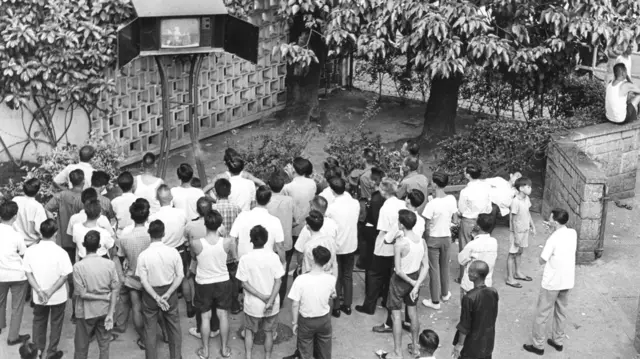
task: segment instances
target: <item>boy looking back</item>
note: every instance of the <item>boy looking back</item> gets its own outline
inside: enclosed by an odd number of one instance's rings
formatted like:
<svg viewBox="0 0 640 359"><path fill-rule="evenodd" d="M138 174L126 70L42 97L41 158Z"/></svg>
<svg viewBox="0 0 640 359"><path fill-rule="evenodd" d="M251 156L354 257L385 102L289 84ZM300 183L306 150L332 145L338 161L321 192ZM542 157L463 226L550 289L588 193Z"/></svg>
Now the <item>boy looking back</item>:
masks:
<svg viewBox="0 0 640 359"><path fill-rule="evenodd" d="M531 180L525 177L521 177L516 181L514 186L518 192L511 204L510 229L510 244L509 253L507 261L507 279L506 284L515 288L520 288L523 286L515 280L526 281L532 281L532 278L521 273L521 258L524 248L528 248L529 233L536 234L535 226L532 219L530 212L531 203L529 197L531 193Z"/></svg>

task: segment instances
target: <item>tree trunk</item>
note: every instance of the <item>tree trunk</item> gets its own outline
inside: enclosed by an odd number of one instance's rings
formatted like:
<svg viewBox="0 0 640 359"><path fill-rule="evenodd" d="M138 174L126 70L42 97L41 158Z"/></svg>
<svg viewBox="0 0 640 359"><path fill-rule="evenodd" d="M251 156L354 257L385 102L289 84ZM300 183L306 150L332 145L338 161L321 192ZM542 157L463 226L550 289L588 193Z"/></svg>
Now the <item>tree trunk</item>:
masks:
<svg viewBox="0 0 640 359"><path fill-rule="evenodd" d="M459 93L459 90L462 83L462 76L458 75L448 78L435 78L431 80L430 92L424 116L424 124L421 137L443 137L455 134L455 121L457 113Z"/></svg>

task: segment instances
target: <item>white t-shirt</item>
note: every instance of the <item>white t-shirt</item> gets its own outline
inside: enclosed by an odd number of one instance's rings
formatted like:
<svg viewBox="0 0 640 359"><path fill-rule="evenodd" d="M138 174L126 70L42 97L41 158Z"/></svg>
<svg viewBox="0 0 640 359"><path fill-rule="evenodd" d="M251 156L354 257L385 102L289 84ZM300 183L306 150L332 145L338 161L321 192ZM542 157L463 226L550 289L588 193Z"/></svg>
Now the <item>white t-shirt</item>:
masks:
<svg viewBox="0 0 640 359"><path fill-rule="evenodd" d="M351 195L345 192L344 194L335 197L334 201L328 208L325 216L331 218L338 224L338 234L336 240L336 253L337 255L354 253L357 249L358 241L357 229L360 207L359 202L351 197Z"/></svg>
<svg viewBox="0 0 640 359"><path fill-rule="evenodd" d="M129 211L130 207L135 201L138 197L129 191L128 193L123 193L122 195L115 198L111 201L114 212L118 223L116 229L121 230L130 225L134 224Z"/></svg>
<svg viewBox="0 0 640 359"><path fill-rule="evenodd" d="M161 220L165 227L165 235L161 241L170 247L175 248L183 244L185 240L184 235L185 228L188 222L184 211L180 209L169 206L162 206L158 211L158 212L150 216L149 222L156 220Z"/></svg>
<svg viewBox="0 0 640 359"><path fill-rule="evenodd" d="M327 200L328 205L331 205L335 199L335 196L333 192L329 186L322 191L321 192L319 195Z"/></svg>
<svg viewBox="0 0 640 359"><path fill-rule="evenodd" d="M236 277L240 281L248 283L259 292L266 295L271 294L276 279L281 278L284 274L284 269L277 254L270 250L262 248L263 249L254 249L241 258L239 262ZM269 317L278 314L280 306L279 295L276 294L273 308L268 314L264 314L266 303L245 290L244 303L244 312L249 315L256 318Z"/></svg>
<svg viewBox="0 0 640 359"><path fill-rule="evenodd" d="M307 273L313 268L314 260L312 250L319 246L322 246L328 249L331 253L331 260L324 267L326 273L333 274L334 266L337 266L336 247L334 239L320 233L315 236L312 235L305 243L301 251L299 252L303 253L303 258L301 266L302 273Z"/></svg>
<svg viewBox="0 0 640 359"><path fill-rule="evenodd" d="M577 245L577 233L573 228L562 227L553 232L547 240L540 256L546 261L541 286L547 290L560 290L571 289L574 287L575 275L575 260Z"/></svg>
<svg viewBox="0 0 640 359"><path fill-rule="evenodd" d="M405 201L403 201L394 196L386 200L380 210L377 226L377 230L387 232L387 235L392 238L399 230L398 224L399 222L399 211L402 209L406 209ZM378 256L388 256L386 257L394 256L394 250L393 245L385 244L384 239L380 236L378 236L375 243L374 254Z"/></svg>
<svg viewBox="0 0 640 359"><path fill-rule="evenodd" d="M234 223L229 233L229 237L238 238L238 256L239 258L253 250L253 246L250 240L250 231L254 226L261 225L268 231L268 240L264 247L275 252L275 243L284 243L284 236L282 227L279 219L268 213L267 209L262 207L257 207L249 211L244 211L239 214Z"/></svg>
<svg viewBox="0 0 640 359"><path fill-rule="evenodd" d="M36 242L41 238L39 231L41 223L45 221L47 217L44 207L34 198L25 196L17 196L12 199L18 206L18 211L16 220L13 227L23 236L26 245L29 246ZM29 222L34 222L34 231L29 231Z"/></svg>
<svg viewBox="0 0 640 359"><path fill-rule="evenodd" d="M299 313L306 318L312 318L324 316L329 313L330 309L329 303L331 296L335 294L335 290L336 278L325 272L310 272L297 277L291 288L288 296L291 300L299 302Z"/></svg>
<svg viewBox="0 0 640 359"><path fill-rule="evenodd" d="M471 180L464 189L461 190L458 204L458 208L463 218L476 219L479 214L492 212L492 204L490 196L491 188L489 184L481 180Z"/></svg>
<svg viewBox="0 0 640 359"><path fill-rule="evenodd" d="M251 204L254 199L255 201L256 192L256 188L254 182L250 180L243 178L239 175L237 176L229 176L229 181L231 185L231 189L229 197L230 202L234 203L236 205L243 211L247 211L251 210Z"/></svg>
<svg viewBox="0 0 640 359"><path fill-rule="evenodd" d="M19 233L11 226L0 223L0 282L22 281L27 279L24 270L22 257L25 253L26 247L23 236Z"/></svg>
<svg viewBox="0 0 640 359"><path fill-rule="evenodd" d="M324 217L323 225L319 232L321 234L332 238L334 242L334 248L336 244L336 239L338 235L338 225L333 219L328 217ZM309 230L306 225L301 231L299 236L294 246L296 250L302 253L304 250L305 244L311 239L311 234Z"/></svg>
<svg viewBox="0 0 640 359"><path fill-rule="evenodd" d="M171 189L171 195L172 193L174 207L183 210L187 219L189 221L199 217L197 210L197 203L198 199L204 196L204 192L200 188L190 187L186 188L182 187L175 187Z"/></svg>
<svg viewBox="0 0 640 359"><path fill-rule="evenodd" d="M84 209L78 213L71 216L68 225L67 230L67 234L73 236L73 228L76 224L81 223L85 223L87 220L87 216ZM109 220L104 215L100 215L97 221L97 225L101 228L107 231L114 238L115 234Z"/></svg>
<svg viewBox="0 0 640 359"><path fill-rule="evenodd" d="M84 162L78 162L80 163L67 165L60 173L55 176L54 182L58 184L63 184L67 183L69 189L72 189L73 187L69 179L70 173L77 169L81 169L84 174L84 185L83 189L91 188L91 182L92 176L94 169L90 163Z"/></svg>
<svg viewBox="0 0 640 359"><path fill-rule="evenodd" d="M453 195L448 195L441 198L435 198L428 202L423 212L423 216L429 220L429 237L451 237L451 223L453 215L458 211L457 201Z"/></svg>
<svg viewBox="0 0 640 359"><path fill-rule="evenodd" d="M83 223L79 223L74 226L72 238L77 248L77 256L81 259L86 256L86 249L83 245L85 235L92 230L97 230L100 234L100 246L98 249L96 254L99 256L103 256L108 254L108 250L112 248L115 243L114 239L109 232L104 229L100 227L87 228Z"/></svg>
<svg viewBox="0 0 640 359"><path fill-rule="evenodd" d="M23 261L24 263L24 271L28 273L32 273L36 281L42 290L47 290L53 286L60 277L72 274L73 268L67 252L60 247L54 242L50 240L44 240L30 247L26 250ZM55 293L53 293L46 304L50 306L60 304L66 302L68 298L67 286L65 282ZM35 304L42 305L34 289L32 297Z"/></svg>
<svg viewBox="0 0 640 359"><path fill-rule="evenodd" d="M464 274L462 279L461 286L465 291L469 291L475 287L468 277L468 270L471 262L475 260L480 260L486 262L489 268L489 272L485 280L485 284L490 288L492 285L492 277L494 268L498 253L498 247L497 240L488 234L480 234L475 237L473 241L469 242L458 255L459 264L465 266Z"/></svg>

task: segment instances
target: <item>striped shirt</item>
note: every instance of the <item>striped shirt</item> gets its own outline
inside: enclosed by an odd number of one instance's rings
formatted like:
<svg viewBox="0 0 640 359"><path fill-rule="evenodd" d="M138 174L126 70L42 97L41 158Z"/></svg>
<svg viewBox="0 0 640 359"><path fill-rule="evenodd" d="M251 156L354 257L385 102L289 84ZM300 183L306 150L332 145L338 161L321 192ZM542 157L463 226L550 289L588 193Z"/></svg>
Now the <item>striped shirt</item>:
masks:
<svg viewBox="0 0 640 359"><path fill-rule="evenodd" d="M150 237L145 226L141 227L134 227L130 230L124 230L118 241L118 256L126 259L127 263L126 264L124 283L125 286L134 289L141 290L142 286L139 277L135 275L139 255L143 251L148 248L151 242Z"/></svg>
<svg viewBox="0 0 640 359"><path fill-rule="evenodd" d="M237 217L242 211L237 205L231 202L227 199L218 199L217 203L213 204L212 207L213 210L217 210L221 215L223 219L223 224L227 232L231 230L233 224Z"/></svg>

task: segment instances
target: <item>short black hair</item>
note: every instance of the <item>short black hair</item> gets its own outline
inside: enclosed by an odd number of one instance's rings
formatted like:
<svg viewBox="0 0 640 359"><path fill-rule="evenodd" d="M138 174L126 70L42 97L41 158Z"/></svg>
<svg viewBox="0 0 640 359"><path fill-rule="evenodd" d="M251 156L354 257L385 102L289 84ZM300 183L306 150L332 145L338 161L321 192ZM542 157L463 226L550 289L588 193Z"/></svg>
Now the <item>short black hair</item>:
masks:
<svg viewBox="0 0 640 359"><path fill-rule="evenodd" d="M296 173L301 176L307 175L311 173L312 171L312 166L310 162L310 161L301 157L296 157L293 161L293 167Z"/></svg>
<svg viewBox="0 0 640 359"><path fill-rule="evenodd" d="M130 205L129 211L131 218L135 224L141 224L146 223L148 219L150 214L150 207L149 202L145 199L139 198Z"/></svg>
<svg viewBox="0 0 640 359"><path fill-rule="evenodd" d="M339 168L335 167L333 168L331 168L325 169L323 177L328 181L332 178L337 177L342 177L343 173L342 172Z"/></svg>
<svg viewBox="0 0 640 359"><path fill-rule="evenodd" d="M371 178L375 180L383 180L381 179L385 177L385 174L383 170L377 167L372 167L371 170Z"/></svg>
<svg viewBox="0 0 640 359"><path fill-rule="evenodd" d="M99 200L95 199L91 199L86 202L84 202L84 210L88 220L94 220L99 218L101 214L102 210Z"/></svg>
<svg viewBox="0 0 640 359"><path fill-rule="evenodd" d="M226 199L230 196L231 190L231 184L229 180L225 178L219 178L214 184L214 189L216 194L218 198L225 199Z"/></svg>
<svg viewBox="0 0 640 359"><path fill-rule="evenodd" d="M97 252L97 251L100 246L100 241L101 237L99 232L95 230L91 230L86 233L83 241L83 245L86 249L87 252L93 253Z"/></svg>
<svg viewBox="0 0 640 359"><path fill-rule="evenodd" d="M205 213L204 219L205 227L210 231L217 231L220 227L222 225L223 221L222 215L216 210L213 210L206 214Z"/></svg>
<svg viewBox="0 0 640 359"><path fill-rule="evenodd" d="M554 221L558 222L559 224L564 225L568 222L569 218L569 215L567 211L561 208L554 208L551 213L552 213L552 217Z"/></svg>
<svg viewBox="0 0 640 359"><path fill-rule="evenodd" d="M109 174L104 171L103 171L98 170L93 172L91 180L91 186L94 187L98 187L107 186L109 183L110 179L111 179Z"/></svg>
<svg viewBox="0 0 640 359"><path fill-rule="evenodd" d="M345 192L346 188L346 184L345 180L339 177L334 177L330 179L329 178L328 184L329 182L329 186L333 192L334 192L338 195L342 195Z"/></svg>
<svg viewBox="0 0 640 359"><path fill-rule="evenodd" d="M193 178L194 172L192 166L187 163L181 163L177 169L177 176L181 181L183 183L189 182Z"/></svg>
<svg viewBox="0 0 640 359"><path fill-rule="evenodd" d="M161 239L165 234L165 227L164 223L160 220L154 220L149 224L148 233L152 239Z"/></svg>
<svg viewBox="0 0 640 359"><path fill-rule="evenodd" d="M317 232L321 229L324 223L324 217L322 213L320 211L316 210L311 210L305 220L307 225L309 226L312 231Z"/></svg>
<svg viewBox="0 0 640 359"><path fill-rule="evenodd" d="M254 248L255 248L259 249L264 247L268 240L268 232L264 227L260 225L255 225L250 231L250 242L253 243Z"/></svg>
<svg viewBox="0 0 640 359"><path fill-rule="evenodd" d="M268 184L272 191L276 193L280 193L285 185L285 180L279 173L275 172L269 177Z"/></svg>
<svg viewBox="0 0 640 359"><path fill-rule="evenodd" d="M12 201L6 201L0 204L0 218L5 221L9 221L10 220L17 215L18 211L18 206L16 202Z"/></svg>
<svg viewBox="0 0 640 359"><path fill-rule="evenodd" d="M258 205L265 206L268 204L271 199L272 195L272 192L270 188L265 185L261 185L256 191L256 201Z"/></svg>
<svg viewBox="0 0 640 359"><path fill-rule="evenodd" d="M482 167L480 164L476 163L471 163L467 165L465 169L465 173L470 175L469 176L473 179L479 179L482 173Z"/></svg>
<svg viewBox="0 0 640 359"><path fill-rule="evenodd" d="M134 182L134 178L132 174L130 172L126 171L124 172L123 172L118 176L117 181L118 185L123 192L128 192L132 190Z"/></svg>
<svg viewBox="0 0 640 359"><path fill-rule="evenodd" d="M98 194L96 190L96 189L90 187L82 191L80 198L83 204L90 200L97 199L98 199Z"/></svg>
<svg viewBox="0 0 640 359"><path fill-rule="evenodd" d="M449 176L446 174L442 172L434 172L432 176L432 180L440 189L444 188L448 185L449 181Z"/></svg>
<svg viewBox="0 0 640 359"><path fill-rule="evenodd" d="M373 150L369 148L365 148L363 151L363 157L367 163L372 164L375 162L376 158L376 156Z"/></svg>
<svg viewBox="0 0 640 359"><path fill-rule="evenodd" d="M239 175L244 169L245 163L243 159L238 156L235 156L228 160L226 163L230 173L234 175Z"/></svg>
<svg viewBox="0 0 640 359"><path fill-rule="evenodd" d="M202 218L208 213L212 210L212 208L213 200L207 196L203 196L198 199L196 205L196 210L199 216Z"/></svg>
<svg viewBox="0 0 640 359"><path fill-rule="evenodd" d="M514 186L516 189L516 190L520 191L520 188L529 185L527 186L532 186L532 182L529 178L525 177L520 177L515 181Z"/></svg>
<svg viewBox="0 0 640 359"><path fill-rule="evenodd" d="M190 185L195 188L200 188L202 187L202 183L200 179L197 177L193 177L190 182Z"/></svg>
<svg viewBox="0 0 640 359"><path fill-rule="evenodd" d="M406 148L410 155L416 157L419 155L420 149L420 145L418 141L407 141L406 144L407 145Z"/></svg>
<svg viewBox="0 0 640 359"><path fill-rule="evenodd" d="M404 161L404 165L411 171L416 171L419 167L419 161L417 157L413 157L409 156L411 157L406 157Z"/></svg>
<svg viewBox="0 0 640 359"><path fill-rule="evenodd" d="M436 332L430 329L425 329L419 336L419 343L421 347L426 353L426 355L431 356L435 353L439 346L439 337Z"/></svg>
<svg viewBox="0 0 640 359"><path fill-rule="evenodd" d="M41 182L39 179L35 178L30 178L24 182L23 187L24 194L29 197L33 197L36 196L39 191L41 186Z"/></svg>
<svg viewBox="0 0 640 359"><path fill-rule="evenodd" d="M331 169L340 167L339 166L339 162L336 158L332 157L327 157L323 164L325 171Z"/></svg>
<svg viewBox="0 0 640 359"><path fill-rule="evenodd" d="M35 344L27 340L27 341L23 342L19 349L19 354L21 359L35 359L39 358L38 355L39 350L38 349Z"/></svg>
<svg viewBox="0 0 640 359"><path fill-rule="evenodd" d="M483 231L487 233L495 226L495 218L490 214L484 213L482 213L478 215L476 222L479 228Z"/></svg>
<svg viewBox="0 0 640 359"><path fill-rule="evenodd" d="M398 213L399 222L408 230L412 230L416 224L417 220L417 217L415 213L409 210L405 209L401 209Z"/></svg>
<svg viewBox="0 0 640 359"><path fill-rule="evenodd" d="M95 148L89 145L86 145L82 147L81 148L79 152L79 157L80 161L84 162L88 162L91 161L95 154Z"/></svg>
<svg viewBox="0 0 640 359"><path fill-rule="evenodd" d="M225 163L231 160L232 158L237 157L242 157L239 152L232 148L227 148L225 151L223 158L223 159Z"/></svg>
<svg viewBox="0 0 640 359"><path fill-rule="evenodd" d="M154 166L156 161L156 155L150 152L146 152L142 159L142 163L143 167L148 169Z"/></svg>
<svg viewBox="0 0 640 359"><path fill-rule="evenodd" d="M312 250L312 254L314 259L314 261L317 265L322 266L326 265L330 260L331 258L331 252L326 247L322 246L317 246Z"/></svg>
<svg viewBox="0 0 640 359"><path fill-rule="evenodd" d="M325 213L328 207L328 203L327 199L319 195L316 195L311 201L311 206L319 210L321 213Z"/></svg>
<svg viewBox="0 0 640 359"><path fill-rule="evenodd" d="M58 230L58 227L56 221L50 218L48 218L40 224L40 232L45 239L48 239L53 237Z"/></svg>
<svg viewBox="0 0 640 359"><path fill-rule="evenodd" d="M614 65L613 70L615 77L626 77L628 74L627 69L625 64L621 63L618 63Z"/></svg>
<svg viewBox="0 0 640 359"><path fill-rule="evenodd" d="M78 169L71 171L69 175L69 180L74 187L81 185L85 180L85 176L83 171L81 169Z"/></svg>
<svg viewBox="0 0 640 359"><path fill-rule="evenodd" d="M417 189L413 189L407 194L407 198L408 198L411 205L416 208L420 207L424 202L425 200L425 194L421 191Z"/></svg>

